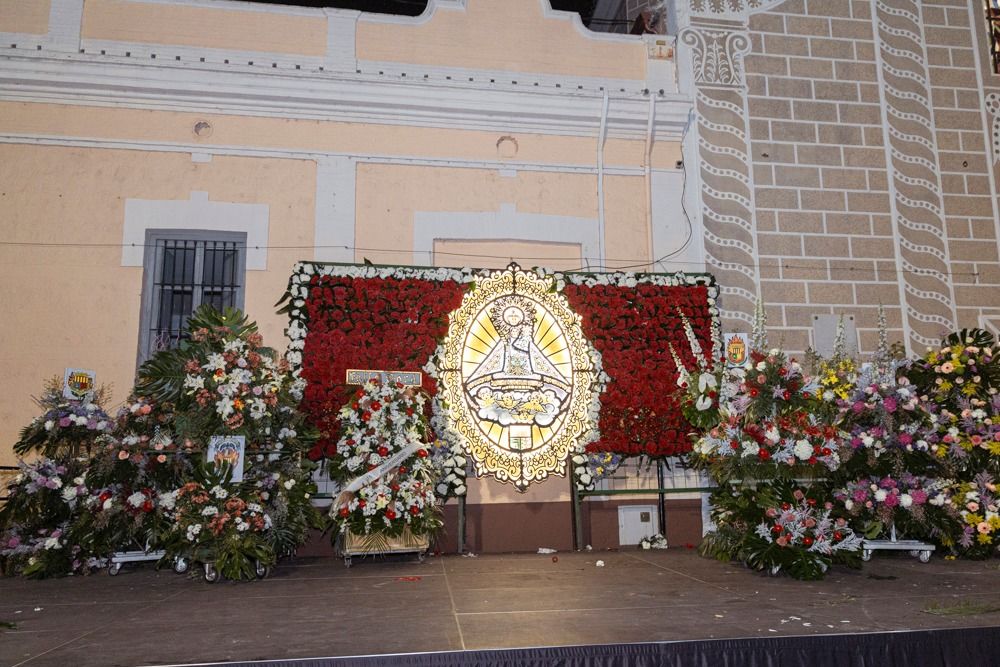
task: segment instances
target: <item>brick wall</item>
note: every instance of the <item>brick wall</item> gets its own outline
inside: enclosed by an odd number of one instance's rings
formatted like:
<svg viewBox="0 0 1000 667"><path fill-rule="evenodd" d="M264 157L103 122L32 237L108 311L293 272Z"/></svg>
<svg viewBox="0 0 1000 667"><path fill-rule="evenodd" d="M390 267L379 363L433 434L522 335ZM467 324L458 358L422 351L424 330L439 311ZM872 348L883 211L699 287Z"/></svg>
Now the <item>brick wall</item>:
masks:
<svg viewBox="0 0 1000 667"><path fill-rule="evenodd" d="M771 340L797 352L811 346L814 314L854 314L862 352L874 350L878 304L885 304L891 340L906 340L912 349L922 349L952 327L989 325L989 316L1000 313L1000 264L998 260L995 177L988 133L987 95L998 78L986 69L985 29L978 0L748 0L721 5L702 0L684 0L690 10L685 30L726 42L715 30L745 37L750 43L742 56L743 82L721 91L717 81L706 81L700 54L694 54L692 79L696 100L717 99L744 105L745 155L753 210L721 231L711 214L712 197L702 195L707 262L723 283L732 282L740 292L723 301L728 329L746 327L748 276L753 278L767 304ZM743 229L753 229L753 257L737 260L755 271L735 276L713 244L721 237L746 241ZM697 105L697 112L707 116L699 125L699 169L702 182L718 173L703 142L713 142L720 117L713 105ZM681 31L680 48L702 44ZM738 51L728 54L735 67L741 64Z"/></svg>

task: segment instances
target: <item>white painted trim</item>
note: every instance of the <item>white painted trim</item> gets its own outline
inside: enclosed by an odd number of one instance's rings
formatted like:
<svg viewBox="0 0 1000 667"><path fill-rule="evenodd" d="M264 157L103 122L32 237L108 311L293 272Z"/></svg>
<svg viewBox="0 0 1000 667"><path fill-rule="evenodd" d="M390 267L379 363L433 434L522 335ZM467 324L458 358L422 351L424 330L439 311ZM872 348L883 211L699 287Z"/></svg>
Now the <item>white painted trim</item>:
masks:
<svg viewBox="0 0 1000 667"><path fill-rule="evenodd" d="M243 232L247 235L246 270L266 270L269 220L269 206L265 204L252 204L209 201L207 192L192 191L190 200L162 200L126 199L123 229L121 266L143 267L146 233L147 229L172 230L190 229L235 232Z"/></svg>
<svg viewBox="0 0 1000 667"><path fill-rule="evenodd" d="M0 32L0 53L5 52L10 48L10 53L25 52L30 52L28 48L37 49L40 45L44 50L48 38L46 34L7 32ZM15 43L18 48L15 50L9 47Z"/></svg>
<svg viewBox="0 0 1000 667"><path fill-rule="evenodd" d="M253 2L245 2L238 0L124 0L134 4L151 4L187 6L214 9L242 11L258 13L281 14L315 17L323 15L323 9L286 5L272 5Z"/></svg>
<svg viewBox="0 0 1000 667"><path fill-rule="evenodd" d="M596 218L586 218L518 212L514 203L502 203L499 211L469 212L438 212L414 211L413 265L434 265L434 240L487 240L530 241L544 243L580 243L582 262L603 265L605 258L601 255L598 222Z"/></svg>
<svg viewBox="0 0 1000 667"><path fill-rule="evenodd" d="M905 280L901 252L901 235L899 229L899 216L892 155L891 138L888 131L889 127L886 94L886 86L879 28L877 0L870 0L871 21L880 104L882 128L883 147L886 165L886 174L890 200L890 213L898 294L902 329L904 333L904 345L907 353L922 352L913 348L913 333L911 329L905 287Z"/></svg>
<svg viewBox="0 0 1000 667"><path fill-rule="evenodd" d="M397 77L401 79L412 80L424 79L424 75L435 82L441 80L479 87L486 89L536 92L540 89L544 92L551 92L556 88L560 94L590 94L611 91L622 97L640 95L647 87L645 79L624 79L505 70L491 70L435 65L431 66L404 62L359 60L356 65L362 74ZM665 92L674 92L665 88Z"/></svg>
<svg viewBox="0 0 1000 667"><path fill-rule="evenodd" d="M81 61L86 57L95 62L108 62L148 68L153 67L171 67L191 70L193 78L197 71L215 71L223 68L227 71L246 73L255 73L275 68L271 64L277 64L279 70L316 72L327 63L327 57L283 52L250 51L181 45L111 40L83 39L80 46L85 52L74 60ZM303 69L294 70L297 64Z"/></svg>
<svg viewBox="0 0 1000 667"><path fill-rule="evenodd" d="M706 271L703 238L701 233L696 232L694 224L686 218L682 202L685 192L685 172L681 169L673 170L653 170L651 174L652 204L652 259L657 260L650 269L651 271L672 273L678 271L698 273Z"/></svg>
<svg viewBox="0 0 1000 667"><path fill-rule="evenodd" d="M317 161L316 186L316 201L314 243L314 261L351 263L355 261L356 215L356 173L357 161L345 156L323 157Z"/></svg>
<svg viewBox="0 0 1000 667"><path fill-rule="evenodd" d="M324 60L327 67L332 70L353 73L357 68L356 45L357 22L362 12L336 9L326 9L327 19L327 41L326 56Z"/></svg>
<svg viewBox="0 0 1000 667"><path fill-rule="evenodd" d="M77 53L80 47L84 0L50 0L50 12L46 47L53 50Z"/></svg>
<svg viewBox="0 0 1000 667"><path fill-rule="evenodd" d="M982 121L983 135L987 140L987 174L989 183L995 230L995 238L998 248L998 256L1000 256L1000 212L998 208L996 178L996 162L992 159L993 151L988 147L992 144L991 126L986 107L985 92L983 76L984 68L980 51L981 45L980 39L974 39L973 50L977 82L977 92L979 96L979 107ZM979 25L974 14L980 11L978 0L971 0L966 4L969 12L969 23L970 29ZM976 4L976 10L972 6Z"/></svg>
<svg viewBox="0 0 1000 667"><path fill-rule="evenodd" d="M516 90L459 85L455 82L402 79L250 66L220 68L208 63L163 60L136 62L135 58L67 54L60 58L0 54L0 99L184 111L327 120L488 131L597 136L602 95L594 92L533 89ZM626 139L644 137L647 97L640 93L611 98L608 122L609 137ZM660 99L656 136L659 141L679 141L692 102L686 96L665 93Z"/></svg>
<svg viewBox="0 0 1000 667"><path fill-rule="evenodd" d="M456 158L428 158L402 155L378 154L359 155L346 152L320 152L294 148L280 149L261 149L243 146L221 145L208 146L194 143L115 140L87 137L73 137L27 133L0 133L0 143L57 146L68 146L105 149L192 153L246 157L255 157L302 160L317 160L325 158L349 157L359 162L455 168L464 168L506 171L532 171L556 173L596 174L596 168L592 165L524 163L507 161L471 160ZM606 167L605 174L625 176L638 176L644 174L641 167Z"/></svg>

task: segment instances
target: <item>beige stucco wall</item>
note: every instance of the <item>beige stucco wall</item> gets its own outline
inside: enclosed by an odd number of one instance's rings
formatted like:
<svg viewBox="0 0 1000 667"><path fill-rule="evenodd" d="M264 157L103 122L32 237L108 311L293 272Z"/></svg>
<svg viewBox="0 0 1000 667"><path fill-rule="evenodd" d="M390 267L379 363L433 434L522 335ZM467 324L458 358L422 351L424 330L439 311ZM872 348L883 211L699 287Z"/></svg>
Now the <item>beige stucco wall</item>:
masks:
<svg viewBox="0 0 1000 667"><path fill-rule="evenodd" d="M120 266L124 202L127 198L188 200L192 190L207 191L211 200L245 203L264 203L270 206L270 245L309 247L313 244L315 164L310 161L217 157L207 164L192 163L189 154L0 144L0 219L4 220L5 240L30 243L81 244L108 244L94 247L0 246L0 303L5 303L7 315L0 320L0 363L11 388L0 403L0 464L13 463L11 448L18 430L37 413L29 395L39 393L44 379L61 374L67 365L95 369L100 383L114 384L114 404L123 400L132 384L138 339L142 268ZM275 314L273 305L283 292L293 263L301 257L303 251L274 249L268 252L268 271L247 271L246 309L259 323L266 342L282 349L286 318Z"/></svg>
<svg viewBox="0 0 1000 667"><path fill-rule="evenodd" d="M641 80L645 78L646 56L645 47L640 38L617 38L611 41L576 27L567 14L544 20L543 5L548 6L548 0L469 0L465 10L439 9L427 20L385 22L365 16L358 24L356 52L360 60L400 62L437 66L576 76L604 77Z"/></svg>
<svg viewBox="0 0 1000 667"><path fill-rule="evenodd" d="M267 5L234 4L232 9L214 6L167 5L136 0L87 0L84 6L82 37L88 39L143 43L320 56L326 53L326 19L323 15L306 16L280 12Z"/></svg>
<svg viewBox="0 0 1000 667"><path fill-rule="evenodd" d="M50 0L0 0L0 32L36 34L42 35L47 34L50 10Z"/></svg>

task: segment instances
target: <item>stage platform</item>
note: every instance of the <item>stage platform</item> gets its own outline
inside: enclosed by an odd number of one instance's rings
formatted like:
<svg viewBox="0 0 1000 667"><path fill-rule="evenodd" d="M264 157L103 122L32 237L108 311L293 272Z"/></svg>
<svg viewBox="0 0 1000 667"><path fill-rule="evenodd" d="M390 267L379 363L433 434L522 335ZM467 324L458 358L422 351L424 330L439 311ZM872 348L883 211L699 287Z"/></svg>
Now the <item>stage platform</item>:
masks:
<svg viewBox="0 0 1000 667"><path fill-rule="evenodd" d="M837 568L822 583L763 576L738 566L707 560L684 548L666 550L575 553L429 557L423 564L407 557L356 560L352 569L334 558L304 558L283 562L266 581L207 584L196 578L142 565L128 566L115 578L105 574L48 581L0 579L0 666L128 666L233 662L308 667L358 665L751 665L879 665L1000 664L1000 563L933 560L926 565L904 555L878 554L860 571Z"/></svg>

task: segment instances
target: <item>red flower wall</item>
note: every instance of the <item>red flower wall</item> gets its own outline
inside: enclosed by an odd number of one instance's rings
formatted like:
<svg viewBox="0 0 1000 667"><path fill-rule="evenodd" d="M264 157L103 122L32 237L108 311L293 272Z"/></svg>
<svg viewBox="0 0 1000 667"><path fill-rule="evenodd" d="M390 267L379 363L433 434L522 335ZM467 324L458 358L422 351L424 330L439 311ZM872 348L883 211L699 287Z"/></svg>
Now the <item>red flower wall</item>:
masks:
<svg viewBox="0 0 1000 667"><path fill-rule="evenodd" d="M675 396L677 371L668 346L669 342L690 368L695 367L677 308L689 318L705 350L711 350L712 310L708 302L709 287L704 285L664 287L641 282L637 287L566 285L564 292L572 308L582 317L584 333L602 355L604 372L611 378L601 399L600 440L587 447L592 451L610 451L629 456L669 456L691 450L687 434L693 430L682 415ZM303 407L324 435L308 455L317 460L332 452L339 435L336 415L353 389L344 383L347 368L418 371L426 364L447 332L449 313L458 308L469 285L456 282L412 279L312 276L305 305L308 332L303 352L302 375L308 382ZM424 389L433 394L436 390L435 381L424 374Z"/></svg>

